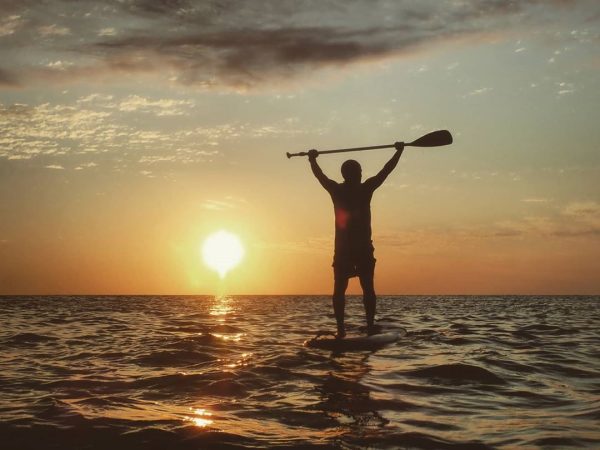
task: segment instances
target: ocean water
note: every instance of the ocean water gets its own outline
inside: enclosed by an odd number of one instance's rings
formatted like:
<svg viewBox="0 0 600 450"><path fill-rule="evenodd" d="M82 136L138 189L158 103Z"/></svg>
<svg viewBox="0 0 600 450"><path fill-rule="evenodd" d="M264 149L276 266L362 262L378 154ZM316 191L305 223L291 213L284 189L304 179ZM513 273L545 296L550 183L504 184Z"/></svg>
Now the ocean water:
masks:
<svg viewBox="0 0 600 450"><path fill-rule="evenodd" d="M303 342L323 329L333 329L330 300L326 297L129 297L0 297L0 446L4 449L197 449L258 448L531 449L600 448L600 297L379 297L378 316L386 328L405 327L409 333L398 342L378 350L338 353L303 348ZM350 333L364 323L361 298L350 297L347 310Z"/></svg>

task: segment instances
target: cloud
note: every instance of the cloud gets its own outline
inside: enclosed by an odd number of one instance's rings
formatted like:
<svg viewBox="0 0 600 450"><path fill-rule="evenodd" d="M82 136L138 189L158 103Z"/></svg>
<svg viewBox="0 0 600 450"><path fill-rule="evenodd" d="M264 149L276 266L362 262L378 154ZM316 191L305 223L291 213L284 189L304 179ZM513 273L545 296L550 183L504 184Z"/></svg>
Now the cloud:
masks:
<svg viewBox="0 0 600 450"><path fill-rule="evenodd" d="M502 236L502 233L506 233L506 237L553 237L566 238L589 237L600 237L600 204L591 201L587 202L571 202L558 211L558 214L543 216L534 216L524 217L519 220L507 221L498 223L489 229L490 236ZM482 235L481 232L474 231L475 235L487 236L485 231Z"/></svg>
<svg viewBox="0 0 600 450"><path fill-rule="evenodd" d="M24 23L20 15L10 15L1 20L0 21L0 37L8 36L14 34L20 27Z"/></svg>
<svg viewBox="0 0 600 450"><path fill-rule="evenodd" d="M72 80L117 79L125 74L146 74L189 85L208 87L246 89L292 82L303 77L314 76L321 68L341 68L384 58L401 57L436 46L453 39L474 40L485 33L500 33L512 26L528 26L548 22L562 13L568 13L581 3L583 12L594 13L593 2L582 0L530 0L524 1L474 0L466 2L391 2L383 0L328 0L321 2L282 0L257 3L228 0L197 2L178 0L143 0L94 2L85 0L78 2L59 1L46 3L11 2L4 8L9 17L0 23L0 33L6 33L11 39L5 47L9 59L14 58L14 48L28 49L27 55L6 63L15 68L18 80L25 84L37 82L67 82ZM69 55L79 54L78 64L65 70L40 66L34 55L40 54L61 62ZM35 40L34 34L62 39Z"/></svg>
<svg viewBox="0 0 600 450"><path fill-rule="evenodd" d="M472 91L465 95L467 96L464 97L472 96L481 95L491 91L493 89L488 87L482 87L484 88L477 89Z"/></svg>
<svg viewBox="0 0 600 450"><path fill-rule="evenodd" d="M318 133L321 129L307 128L300 130L294 118L283 118L271 123L253 124L239 122L218 124L210 127L193 125L186 128L183 124L175 131L169 128L169 120L152 121L140 120L144 124L140 127L135 119L145 119L143 115L152 114L160 117L184 115L195 104L188 100L133 96L117 97L100 93L94 93L78 98L70 104L57 104L46 103L35 105L20 104L4 105L0 103L0 159L17 160L30 160L43 157L41 163L46 164L49 157L74 157L73 166L84 168L91 155L102 154L114 160L126 158L128 162L146 165L161 163L196 163L213 161L223 150L224 144L250 139L268 139L274 136L295 136L301 133Z"/></svg>
<svg viewBox="0 0 600 450"><path fill-rule="evenodd" d="M113 95L108 95L97 93L93 93L86 96L80 97L77 101L78 103L99 102L105 102L109 101L113 99Z"/></svg>
<svg viewBox="0 0 600 450"><path fill-rule="evenodd" d="M586 202L574 202L567 205L563 210L563 214L570 217L586 220L597 221L600 223L600 204L592 201Z"/></svg>
<svg viewBox="0 0 600 450"><path fill-rule="evenodd" d="M71 33L70 32L69 28L59 26L55 24L50 25L42 26L38 28L38 32L41 36L45 37L54 36L65 36Z"/></svg>
<svg viewBox="0 0 600 450"><path fill-rule="evenodd" d="M535 198L525 198L521 200L522 202L527 203L546 203L550 201L549 199L543 198L537 198L533 197Z"/></svg>
<svg viewBox="0 0 600 450"><path fill-rule="evenodd" d="M268 241L260 241L256 243L256 247L264 249L269 249L279 251L286 253L302 253L323 254L331 252L331 237L320 236L322 237L311 237L301 241L282 241L278 242Z"/></svg>
<svg viewBox="0 0 600 450"><path fill-rule="evenodd" d="M115 29L116 28L108 27L107 28L103 28L97 32L99 37L114 36L118 33L117 32Z"/></svg>
<svg viewBox="0 0 600 450"><path fill-rule="evenodd" d="M87 163L83 163L74 168L76 169L74 170L82 170L86 168L89 168L96 167L98 164L94 162L89 162Z"/></svg>
<svg viewBox="0 0 600 450"><path fill-rule="evenodd" d="M72 65L75 64L71 62L58 60L59 61L52 61L45 65L47 67L51 69L62 70L67 70L65 69Z"/></svg>
<svg viewBox="0 0 600 450"><path fill-rule="evenodd" d="M119 111L125 112L140 111L153 113L158 116L171 116L184 115L185 111L180 107L189 107L194 105L194 101L188 100L162 99L154 100L136 95L130 95L119 103L117 107Z"/></svg>
<svg viewBox="0 0 600 450"><path fill-rule="evenodd" d="M274 81L281 81L323 66L339 66L372 58L379 58L392 55L396 50L382 35L392 34L394 30L339 30L320 27L273 29L238 29L171 37L138 36L97 43L96 49L110 66L121 69L123 61L134 61L133 70L150 71L160 67L176 74L175 79L183 83L210 87L216 84L223 84L241 88L245 88ZM414 38L407 36L400 45L408 46L415 42ZM381 34L381 38L371 36Z"/></svg>
<svg viewBox="0 0 600 450"><path fill-rule="evenodd" d="M209 145L200 139L194 142L182 133L168 133L157 130L135 129L125 124L115 116L117 108L99 108L95 103L112 97L98 95L83 98L71 105L54 105L48 103L32 106L22 104L4 105L0 104L0 157L13 160L31 159L35 157L56 157L70 155L82 155L123 152L132 152L138 160L141 155L156 151L156 143L160 142L164 152L175 155L176 159L195 160L199 157L196 153L202 151L200 147Z"/></svg>
<svg viewBox="0 0 600 450"><path fill-rule="evenodd" d="M501 243L507 240L519 241L537 239L547 240L566 239L582 239L587 240L600 238L600 204L592 201L586 202L572 202L560 208L555 209L555 213L542 216L526 216L515 219L500 221L483 226L462 225L439 228L432 227L419 229L409 229L398 232L379 233L374 235L375 245L390 248L394 248L400 251L425 251L432 248L439 249L452 247L461 248L469 243L476 244L480 241L495 241Z"/></svg>
<svg viewBox="0 0 600 450"><path fill-rule="evenodd" d="M216 211L220 211L240 208L248 204L247 200L240 197L226 196L222 199L208 199L202 202L201 207L204 209Z"/></svg>

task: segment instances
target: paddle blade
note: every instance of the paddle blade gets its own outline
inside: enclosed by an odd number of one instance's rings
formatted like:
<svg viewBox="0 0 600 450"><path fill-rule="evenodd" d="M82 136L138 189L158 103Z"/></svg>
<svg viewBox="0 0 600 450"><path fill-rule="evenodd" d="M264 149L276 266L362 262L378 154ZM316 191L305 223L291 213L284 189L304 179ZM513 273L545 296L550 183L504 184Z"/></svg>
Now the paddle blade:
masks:
<svg viewBox="0 0 600 450"><path fill-rule="evenodd" d="M427 134L406 145L424 147L431 147L442 146L451 144L453 140L452 136L448 130L439 130Z"/></svg>

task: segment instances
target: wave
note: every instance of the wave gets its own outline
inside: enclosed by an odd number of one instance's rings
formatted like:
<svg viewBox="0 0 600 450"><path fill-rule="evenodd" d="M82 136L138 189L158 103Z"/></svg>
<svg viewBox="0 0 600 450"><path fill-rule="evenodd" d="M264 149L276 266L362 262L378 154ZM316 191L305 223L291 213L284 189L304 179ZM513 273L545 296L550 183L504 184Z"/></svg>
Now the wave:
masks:
<svg viewBox="0 0 600 450"><path fill-rule="evenodd" d="M13 345L17 346L22 345L29 345L41 343L57 341L58 339L57 337L49 335L38 334L36 333L26 332L16 334L6 339L5 342L6 345Z"/></svg>
<svg viewBox="0 0 600 450"><path fill-rule="evenodd" d="M238 398L242 398L246 396L248 392L245 386L241 383L237 381L233 380L219 380L211 383L204 388L202 392L215 396L234 397Z"/></svg>
<svg viewBox="0 0 600 450"><path fill-rule="evenodd" d="M489 357L484 357L479 359L479 360L488 364L508 370L512 372L522 374L526 374L539 373L540 369L530 365L514 361L512 361L508 358L500 359Z"/></svg>
<svg viewBox="0 0 600 450"><path fill-rule="evenodd" d="M577 333L578 330L571 328L565 328L558 326L554 325L538 324L533 324L522 327L519 331L530 332L545 333L553 335L565 335Z"/></svg>
<svg viewBox="0 0 600 450"><path fill-rule="evenodd" d="M416 432L407 432L403 433L394 433L379 437L375 439L369 436L362 439L357 439L350 442L363 447L375 445L379 448L413 448L427 450L491 450L495 448L480 442L474 442L464 441L454 442L430 435Z"/></svg>
<svg viewBox="0 0 600 450"><path fill-rule="evenodd" d="M452 431L459 430L460 427L450 424L431 421L419 420L407 419L402 422L408 425L442 431Z"/></svg>
<svg viewBox="0 0 600 450"><path fill-rule="evenodd" d="M469 345L475 344L478 342L474 340L461 337L457 337L459 338L454 338L441 341L445 344L456 346Z"/></svg>
<svg viewBox="0 0 600 450"><path fill-rule="evenodd" d="M456 384L465 383L498 384L504 384L507 382L489 370L473 365L458 363L453 364L445 364L413 370L405 373L406 375L419 378L440 379L450 381Z"/></svg>
<svg viewBox="0 0 600 450"><path fill-rule="evenodd" d="M135 360L138 364L147 366L160 367L170 367L193 366L217 360L216 356L209 353L203 352L184 350L177 350L175 351L160 351L154 352L137 357Z"/></svg>

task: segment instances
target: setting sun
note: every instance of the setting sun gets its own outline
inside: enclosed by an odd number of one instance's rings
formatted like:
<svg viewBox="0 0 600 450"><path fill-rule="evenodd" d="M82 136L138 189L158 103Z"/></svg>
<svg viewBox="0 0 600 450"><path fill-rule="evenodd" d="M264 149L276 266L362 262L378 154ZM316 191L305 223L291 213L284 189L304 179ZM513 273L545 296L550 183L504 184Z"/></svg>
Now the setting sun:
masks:
<svg viewBox="0 0 600 450"><path fill-rule="evenodd" d="M211 268L218 272L221 278L224 278L228 271L237 266L244 256L244 249L240 240L237 236L227 231L222 230L210 235L204 242L202 248L202 256L205 263Z"/></svg>

